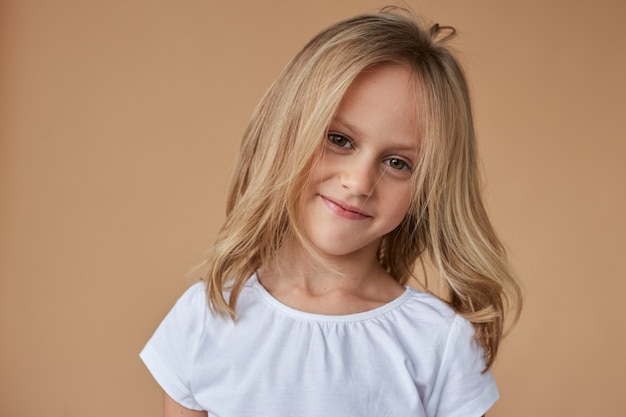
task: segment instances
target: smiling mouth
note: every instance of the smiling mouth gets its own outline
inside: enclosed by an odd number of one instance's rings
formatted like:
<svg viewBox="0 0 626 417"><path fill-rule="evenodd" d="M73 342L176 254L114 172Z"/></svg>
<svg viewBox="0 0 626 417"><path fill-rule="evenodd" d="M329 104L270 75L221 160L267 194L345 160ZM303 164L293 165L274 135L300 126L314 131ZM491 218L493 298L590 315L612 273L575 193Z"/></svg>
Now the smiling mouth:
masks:
<svg viewBox="0 0 626 417"><path fill-rule="evenodd" d="M345 219L352 220L361 220L368 219L372 217L368 214L355 207L346 204L342 202L331 199L322 195L320 196L327 207L334 213L340 217Z"/></svg>

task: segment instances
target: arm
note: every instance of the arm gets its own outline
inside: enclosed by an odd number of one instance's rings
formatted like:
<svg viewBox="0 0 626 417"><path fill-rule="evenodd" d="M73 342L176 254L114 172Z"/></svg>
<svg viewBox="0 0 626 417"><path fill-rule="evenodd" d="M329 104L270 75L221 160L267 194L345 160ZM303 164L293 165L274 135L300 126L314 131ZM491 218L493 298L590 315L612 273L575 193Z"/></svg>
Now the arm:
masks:
<svg viewBox="0 0 626 417"><path fill-rule="evenodd" d="M171 398L167 393L163 392L163 417L208 417L208 413L204 411L191 410L181 405Z"/></svg>

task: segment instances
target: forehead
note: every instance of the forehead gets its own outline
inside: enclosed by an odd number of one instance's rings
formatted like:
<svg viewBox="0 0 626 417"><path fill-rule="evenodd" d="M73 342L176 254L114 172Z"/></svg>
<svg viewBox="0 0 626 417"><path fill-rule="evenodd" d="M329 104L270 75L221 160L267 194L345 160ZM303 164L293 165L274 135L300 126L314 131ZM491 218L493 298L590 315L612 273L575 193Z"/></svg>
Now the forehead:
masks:
<svg viewBox="0 0 626 417"><path fill-rule="evenodd" d="M364 71L357 76L346 92L339 106L335 119L365 135L369 133L401 138L407 140L414 140L419 137L419 111L417 92L416 78L409 65L395 64L388 64L374 67Z"/></svg>

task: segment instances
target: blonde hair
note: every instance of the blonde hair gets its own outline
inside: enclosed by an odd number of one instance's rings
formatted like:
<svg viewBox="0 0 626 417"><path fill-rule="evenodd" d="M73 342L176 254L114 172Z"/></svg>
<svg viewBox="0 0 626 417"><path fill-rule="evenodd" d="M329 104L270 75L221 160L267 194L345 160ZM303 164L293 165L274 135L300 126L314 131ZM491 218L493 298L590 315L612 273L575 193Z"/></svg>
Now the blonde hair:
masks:
<svg viewBox="0 0 626 417"><path fill-rule="evenodd" d="M516 320L521 307L521 290L508 265L505 250L494 232L482 203L472 115L467 83L462 69L445 43L455 34L452 28L435 25L427 29L410 13L404 10L387 8L378 13L366 14L339 22L319 33L290 61L266 93L255 110L244 135L228 198L225 222L206 261L207 294L211 308L234 319L238 297L248 278L273 257L289 236L299 239L306 249L310 247L298 221L298 202L312 163L318 154L324 137L341 100L353 80L365 69L384 64L401 64L410 66L416 80L418 107L421 112L421 136L419 158L414 177L415 191L411 209L400 226L383 238L378 255L381 265L401 284L405 285L414 274L416 263L424 254L428 255L448 293L445 298L452 308L472 322L476 330L476 337L484 348L488 368L493 364L503 332L505 312L512 308ZM222 294L226 288L230 289L229 301Z"/></svg>

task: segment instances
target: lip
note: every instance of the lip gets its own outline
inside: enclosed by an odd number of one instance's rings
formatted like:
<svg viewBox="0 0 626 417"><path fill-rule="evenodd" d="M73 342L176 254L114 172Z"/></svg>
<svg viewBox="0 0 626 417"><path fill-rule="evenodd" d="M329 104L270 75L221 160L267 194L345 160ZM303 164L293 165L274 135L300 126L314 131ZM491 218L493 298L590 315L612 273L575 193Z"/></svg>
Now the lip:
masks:
<svg viewBox="0 0 626 417"><path fill-rule="evenodd" d="M352 206L341 201L330 198L320 194L321 199L330 210L337 215L342 218L350 220L362 220L371 218L372 216L358 208L359 207Z"/></svg>

